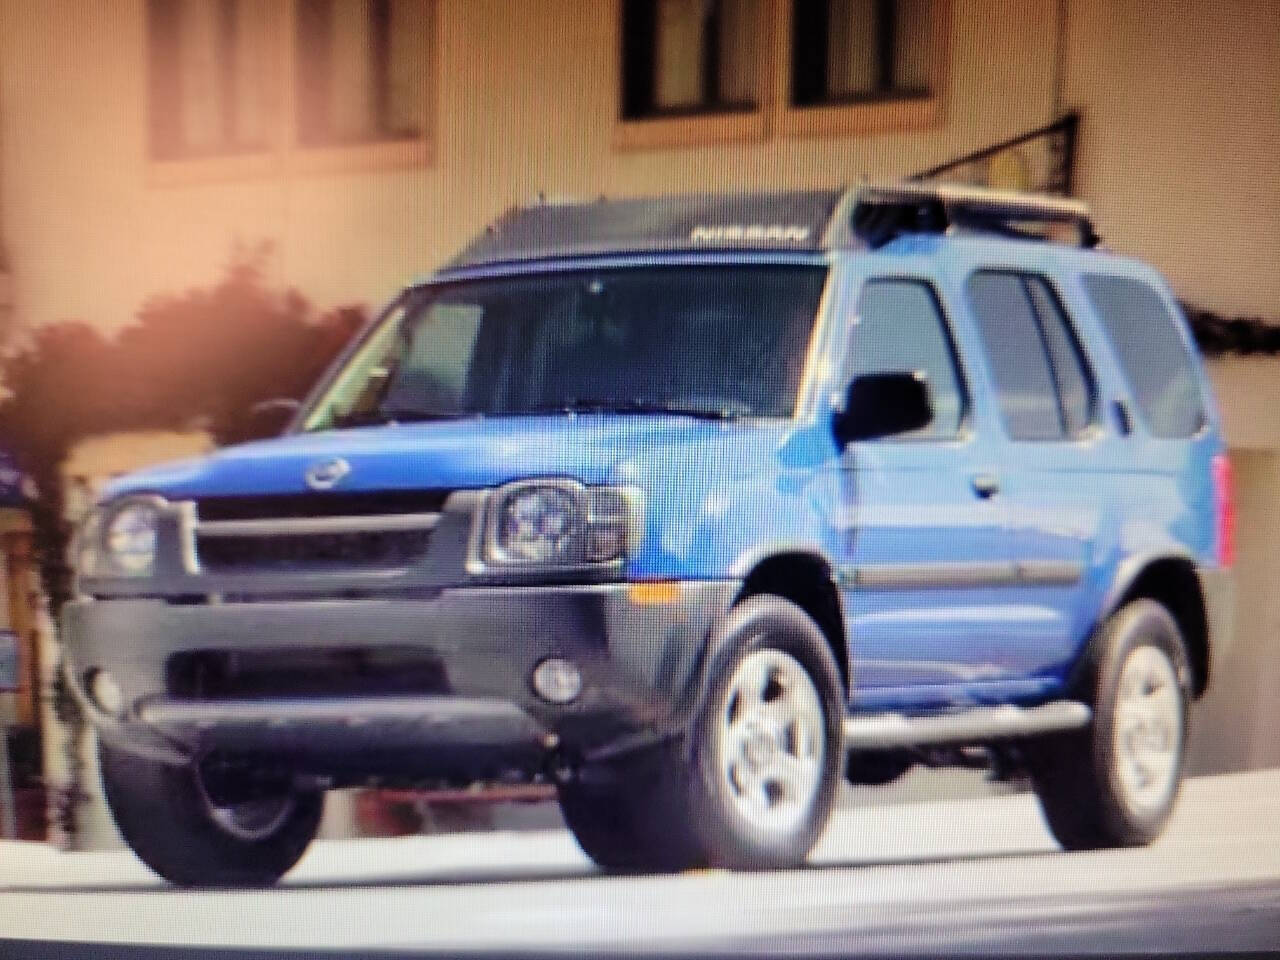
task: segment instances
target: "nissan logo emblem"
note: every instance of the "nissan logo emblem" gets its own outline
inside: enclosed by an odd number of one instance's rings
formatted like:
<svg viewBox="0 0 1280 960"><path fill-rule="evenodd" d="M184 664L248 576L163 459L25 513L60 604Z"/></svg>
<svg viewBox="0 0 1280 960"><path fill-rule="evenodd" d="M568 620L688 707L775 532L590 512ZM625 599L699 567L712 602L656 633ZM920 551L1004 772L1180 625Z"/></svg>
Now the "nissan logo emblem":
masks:
<svg viewBox="0 0 1280 960"><path fill-rule="evenodd" d="M342 458L335 458L312 465L308 470L305 476L305 480L308 487L314 490L327 490L332 488L351 472L350 464Z"/></svg>

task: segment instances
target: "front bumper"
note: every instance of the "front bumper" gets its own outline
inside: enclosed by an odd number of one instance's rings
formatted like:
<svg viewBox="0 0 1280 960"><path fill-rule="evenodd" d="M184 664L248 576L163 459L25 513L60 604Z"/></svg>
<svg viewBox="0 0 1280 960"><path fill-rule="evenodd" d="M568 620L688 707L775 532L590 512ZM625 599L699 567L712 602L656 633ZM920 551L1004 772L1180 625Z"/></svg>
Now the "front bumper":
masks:
<svg viewBox="0 0 1280 960"><path fill-rule="evenodd" d="M716 621L727 611L740 584L735 581L689 581L660 603L635 602L628 584L446 588L421 598L178 604L153 599L81 600L67 604L62 618L66 679L105 742L115 748L175 764L210 751L303 757L314 768L358 758L371 765L413 763L421 775L463 775L504 753L546 754L553 746L587 760L678 730L697 704L706 639ZM173 689L169 664L172 656L204 651L237 652L394 647L408 646L432 655L441 664L441 688L421 696L272 696L268 690L246 699L204 699ZM536 696L529 681L536 665L549 655L572 660L582 671L585 689L573 703L560 707ZM107 670L121 690L124 707L117 715L103 712L86 693L87 678L96 670Z"/></svg>

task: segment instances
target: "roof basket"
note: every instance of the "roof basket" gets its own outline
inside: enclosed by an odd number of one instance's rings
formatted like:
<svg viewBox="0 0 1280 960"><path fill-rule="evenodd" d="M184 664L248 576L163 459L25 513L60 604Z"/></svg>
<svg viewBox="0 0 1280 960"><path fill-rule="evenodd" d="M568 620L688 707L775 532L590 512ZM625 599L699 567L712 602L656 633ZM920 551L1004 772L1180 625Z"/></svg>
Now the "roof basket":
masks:
<svg viewBox="0 0 1280 960"><path fill-rule="evenodd" d="M1056 240L1053 228L1059 226L1074 228L1076 245L1085 248L1096 247L1100 242L1087 206L1080 201L1048 196L999 191L972 187L904 183L886 186L864 186L857 188L851 222L852 231L872 248L879 247L905 233L945 233L954 228L973 230L1023 239Z"/></svg>

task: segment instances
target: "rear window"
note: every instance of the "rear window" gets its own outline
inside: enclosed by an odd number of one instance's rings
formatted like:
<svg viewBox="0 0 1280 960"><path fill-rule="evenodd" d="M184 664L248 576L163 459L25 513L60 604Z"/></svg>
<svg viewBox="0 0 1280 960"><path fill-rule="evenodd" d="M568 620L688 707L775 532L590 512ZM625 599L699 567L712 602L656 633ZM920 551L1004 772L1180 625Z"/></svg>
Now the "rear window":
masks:
<svg viewBox="0 0 1280 960"><path fill-rule="evenodd" d="M1196 434L1206 422L1203 397L1193 358L1172 314L1157 291L1148 284L1132 278L1091 274L1083 278L1084 287L1106 330L1148 428L1153 435L1164 438L1185 438Z"/></svg>

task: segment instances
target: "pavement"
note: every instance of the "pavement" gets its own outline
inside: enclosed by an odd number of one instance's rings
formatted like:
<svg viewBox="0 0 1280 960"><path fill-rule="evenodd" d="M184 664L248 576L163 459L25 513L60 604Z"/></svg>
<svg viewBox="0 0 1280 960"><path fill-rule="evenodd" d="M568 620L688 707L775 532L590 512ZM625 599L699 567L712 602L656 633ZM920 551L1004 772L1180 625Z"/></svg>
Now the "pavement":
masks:
<svg viewBox="0 0 1280 960"><path fill-rule="evenodd" d="M764 952L893 954L1257 950L1280 946L1280 770L1189 780L1164 838L1148 849L1061 854L1045 829L1034 798L1025 794L840 808L806 869L754 875L704 870L675 876L607 877L595 871L563 829L317 842L278 889L267 891L178 891L164 886L125 850L70 854L37 844L0 843L0 937L32 940L345 951L357 948L440 951L505 950L750 954Z"/></svg>

